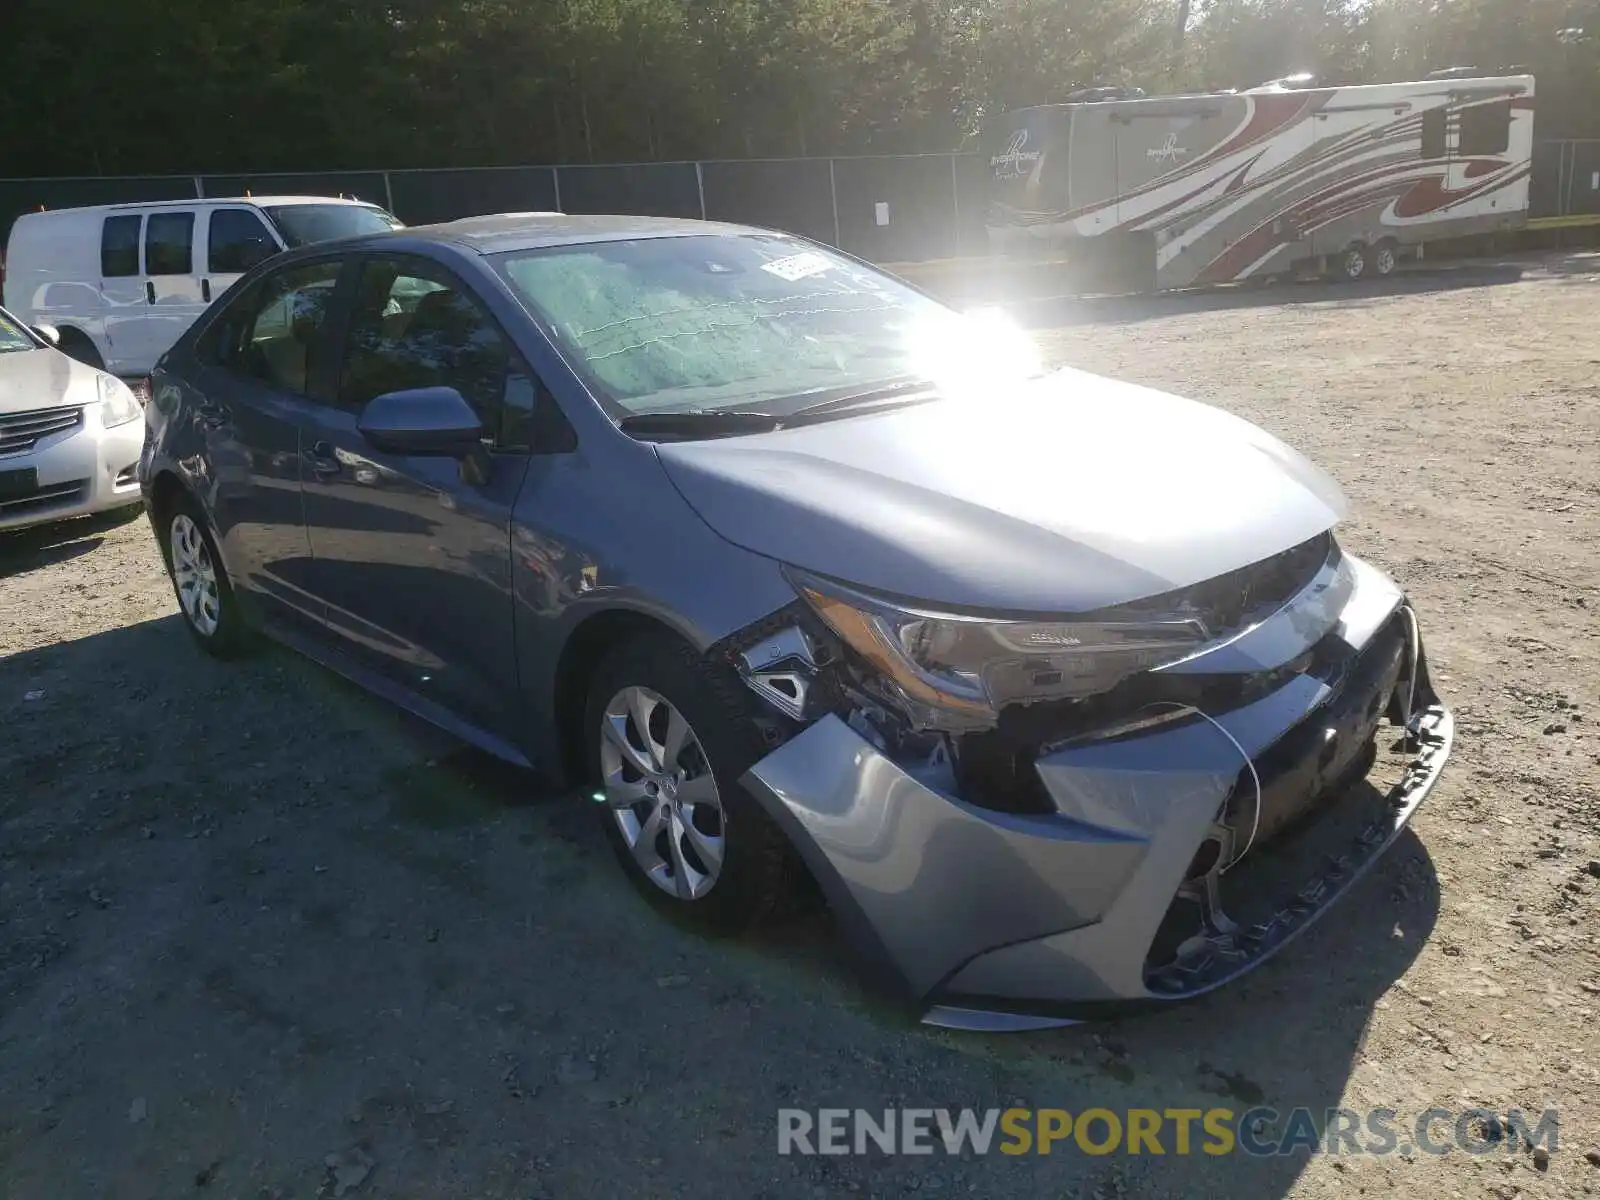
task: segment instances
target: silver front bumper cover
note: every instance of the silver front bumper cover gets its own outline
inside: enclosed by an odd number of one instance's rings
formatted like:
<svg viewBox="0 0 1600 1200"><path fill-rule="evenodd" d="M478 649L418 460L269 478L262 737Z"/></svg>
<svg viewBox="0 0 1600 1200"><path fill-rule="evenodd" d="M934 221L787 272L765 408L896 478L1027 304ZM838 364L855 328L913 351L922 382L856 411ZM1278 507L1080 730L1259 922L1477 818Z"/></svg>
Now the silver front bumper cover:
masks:
<svg viewBox="0 0 1600 1200"><path fill-rule="evenodd" d="M1201 955L1187 949L1180 969L1152 972L1145 958L1197 852L1239 777L1242 751L1254 760L1322 706L1335 689L1302 673L1265 696L1207 723L1193 722L1100 743L1074 744L1041 755L1036 767L1059 812L1024 816L977 807L893 761L834 715L822 717L751 768L742 782L787 833L816 879L871 980L916 1006L930 1024L990 1030L1038 1027L1125 1007L1158 1004L1202 994L1259 965L1320 916L1391 844L1436 782L1452 748L1453 722L1442 706L1425 707L1411 722L1417 754L1377 819L1266 921L1210 940ZM1263 631L1254 642L1272 642L1271 654L1240 653L1240 666L1298 651L1286 627L1303 629L1306 644L1333 633L1359 653L1404 604L1400 590L1378 571L1351 558L1349 586L1324 590L1338 611L1308 623L1304 609L1280 614L1284 628Z"/></svg>

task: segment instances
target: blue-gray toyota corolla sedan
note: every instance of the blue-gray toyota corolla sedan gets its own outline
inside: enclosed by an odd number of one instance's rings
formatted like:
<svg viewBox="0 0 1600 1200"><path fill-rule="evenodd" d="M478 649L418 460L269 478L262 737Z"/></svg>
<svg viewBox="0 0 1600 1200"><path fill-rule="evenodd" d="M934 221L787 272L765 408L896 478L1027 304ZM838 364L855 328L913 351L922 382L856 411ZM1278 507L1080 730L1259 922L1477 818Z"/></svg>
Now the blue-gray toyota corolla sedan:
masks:
<svg viewBox="0 0 1600 1200"><path fill-rule="evenodd" d="M1250 424L1211 407L1071 370L1041 371L1028 340L1002 321L957 313L864 264L788 234L700 222L526 214L473 219L283 253L244 277L166 354L154 373L140 483L188 628L204 649L227 658L265 633L476 745L589 795L625 870L652 900L721 932L750 925L811 879L873 976L939 1025L1018 1028L1196 996L1254 967L1314 921L1394 840L1441 773L1453 724L1431 688L1416 615L1395 583L1334 540L1345 503L1336 484L1302 456Z"/></svg>

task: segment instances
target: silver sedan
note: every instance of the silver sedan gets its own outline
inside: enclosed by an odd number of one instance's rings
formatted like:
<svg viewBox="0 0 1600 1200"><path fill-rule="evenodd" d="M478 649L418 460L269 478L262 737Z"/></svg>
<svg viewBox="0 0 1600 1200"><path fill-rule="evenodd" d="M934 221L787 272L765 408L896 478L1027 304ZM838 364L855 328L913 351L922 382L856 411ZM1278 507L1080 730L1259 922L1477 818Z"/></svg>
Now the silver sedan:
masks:
<svg viewBox="0 0 1600 1200"><path fill-rule="evenodd" d="M142 500L136 473L144 436L142 404L131 389L118 378L75 361L55 348L52 329L31 329L0 308L0 531L140 504Z"/></svg>

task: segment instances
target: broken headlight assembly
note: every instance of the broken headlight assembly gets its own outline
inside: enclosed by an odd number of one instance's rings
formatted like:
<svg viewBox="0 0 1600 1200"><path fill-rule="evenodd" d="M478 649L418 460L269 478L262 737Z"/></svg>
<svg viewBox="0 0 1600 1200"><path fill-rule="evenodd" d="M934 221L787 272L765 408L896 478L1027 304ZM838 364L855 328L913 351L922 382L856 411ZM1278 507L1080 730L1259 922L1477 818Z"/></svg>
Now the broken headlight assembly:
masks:
<svg viewBox="0 0 1600 1200"><path fill-rule="evenodd" d="M1189 657L1212 637L1205 622L1197 614L1153 612L1137 605L1051 620L1002 618L933 611L896 602L791 568L788 577L818 617L876 673L886 700L902 710L917 726L950 729L991 727L1007 705L1087 697L1107 691L1126 678Z"/></svg>

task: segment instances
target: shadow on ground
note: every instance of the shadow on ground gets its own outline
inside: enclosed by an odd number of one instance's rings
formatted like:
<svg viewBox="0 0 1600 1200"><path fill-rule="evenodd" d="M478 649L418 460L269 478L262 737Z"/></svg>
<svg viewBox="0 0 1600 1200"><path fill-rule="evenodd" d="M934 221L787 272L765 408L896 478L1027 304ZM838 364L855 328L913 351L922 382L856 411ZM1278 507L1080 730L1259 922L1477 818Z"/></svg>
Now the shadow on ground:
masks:
<svg viewBox="0 0 1600 1200"><path fill-rule="evenodd" d="M1067 1146L1050 1155L779 1157L775 1143L779 1108L1232 1108L1337 1107L1375 1004L1418 953L1438 913L1438 885L1423 847L1408 835L1327 921L1259 972L1207 1001L1138 1019L1005 1039L933 1032L863 993L824 916L814 915L754 939L712 942L662 921L621 878L591 810L579 799L541 796L522 773L452 748L297 657L273 649L235 667L204 658L174 616L0 659L0 912L0 1194L52 1198L190 1194L200 1179L230 1195L327 1195L342 1170L368 1163L375 1195L606 1198L619 1194L767 1197L958 1195L1045 1197L1170 1190L1192 1195L1282 1196L1306 1159L1089 1156Z"/></svg>
<svg viewBox="0 0 1600 1200"><path fill-rule="evenodd" d="M0 532L0 578L19 575L54 564L65 562L91 552L102 544L106 533L143 517L143 506L131 506L87 517L49 523L17 530Z"/></svg>

